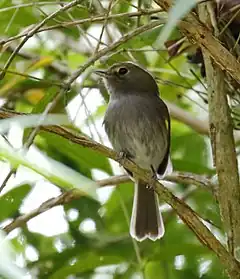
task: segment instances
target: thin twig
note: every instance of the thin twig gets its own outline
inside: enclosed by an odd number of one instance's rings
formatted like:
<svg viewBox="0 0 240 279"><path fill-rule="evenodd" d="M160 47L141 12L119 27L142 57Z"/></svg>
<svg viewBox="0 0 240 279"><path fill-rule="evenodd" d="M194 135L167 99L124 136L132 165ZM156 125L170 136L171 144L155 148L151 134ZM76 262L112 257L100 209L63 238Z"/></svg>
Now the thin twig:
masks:
<svg viewBox="0 0 240 279"><path fill-rule="evenodd" d="M62 7L53 13L48 16L43 20L39 23L31 30L26 34L25 33L25 37L12 53L4 66L3 70L1 72L0 76L0 80L3 79L6 73L5 71L8 69L13 60L17 54L28 40L30 38L43 26L50 20L54 18L60 13L69 9L77 5L82 1L80 0L75 0Z"/></svg>
<svg viewBox="0 0 240 279"><path fill-rule="evenodd" d="M27 74L22 73L20 72L14 71L7 69L9 70L5 70L6 73L19 76L26 78L27 78L38 81L39 82L43 84L55 85L56 86L61 87L62 85L62 83L60 83L56 80L57 81L53 80L49 80L43 79ZM0 67L0 71L3 71L3 68Z"/></svg>
<svg viewBox="0 0 240 279"><path fill-rule="evenodd" d="M15 219L9 224L2 229L7 233L10 232L16 228L24 226L29 220L39 215L44 212L49 210L54 207L59 205L63 205L72 201L79 198L79 194L76 194L73 190L64 193L58 196L59 197L52 198L48 200L43 203L37 208L28 213L18 217Z"/></svg>
<svg viewBox="0 0 240 279"><path fill-rule="evenodd" d="M35 34L46 31L54 30L55 29L73 26L82 24L87 23L91 23L104 21L106 18L105 14L104 16L87 17L89 18L68 22L41 28L35 32ZM125 17L138 17L144 15L149 15L157 13L162 11L162 10L158 8L159 9L145 10L137 12L133 12L129 13L130 12L109 15L108 19L115 19ZM3 45L14 40L19 39L27 35L27 31L26 33L21 34L11 37L7 39L2 39L4 40L0 41L0 45Z"/></svg>
<svg viewBox="0 0 240 279"><path fill-rule="evenodd" d="M0 194L5 187L7 183L13 174L15 174L16 170L15 169L11 169L8 173L1 185L0 188Z"/></svg>
<svg viewBox="0 0 240 279"><path fill-rule="evenodd" d="M17 9L29 7L36 6L36 5L41 6L46 6L55 5L53 6L60 4L64 4L68 3L67 1L53 2L42 1L42 2L25 3L23 4L13 5L9 7L1 8L0 9L0 13L10 11L8 10Z"/></svg>
<svg viewBox="0 0 240 279"><path fill-rule="evenodd" d="M10 170L6 176L0 187L0 193L1 193L3 189L4 189L8 181L11 177L12 175L16 173L16 169L10 169ZM8 145L12 146L10 142L6 136L4 135L2 135L2 138L6 141Z"/></svg>
<svg viewBox="0 0 240 279"><path fill-rule="evenodd" d="M105 19L103 23L103 24L99 38L97 45L94 51L94 55L98 52L102 39L104 32L105 29L107 25L109 17L109 15L111 11L112 5L114 0L110 0L109 3L107 11L105 15Z"/></svg>
<svg viewBox="0 0 240 279"><path fill-rule="evenodd" d="M63 205L72 201L76 199L80 198L79 193L77 192L70 191L53 198L49 199L43 203L37 208L28 213L18 217L5 227L4 230L8 233L16 228L24 226L29 220L49 210L54 207L59 205ZM172 182L181 183L188 185L194 185L202 187L202 186L206 189L212 191L215 186L209 181L206 177L194 174L186 173L175 172L172 174L167 176L164 180ZM108 178L96 181L99 187L111 186L115 186L119 184L131 182L131 180L128 175L117 175Z"/></svg>

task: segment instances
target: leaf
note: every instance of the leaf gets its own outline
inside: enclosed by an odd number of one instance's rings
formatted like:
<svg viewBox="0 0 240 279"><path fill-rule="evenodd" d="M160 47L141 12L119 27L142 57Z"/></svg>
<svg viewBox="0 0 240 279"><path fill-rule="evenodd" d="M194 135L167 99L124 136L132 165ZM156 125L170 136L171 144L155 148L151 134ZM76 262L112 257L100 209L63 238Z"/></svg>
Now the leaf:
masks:
<svg viewBox="0 0 240 279"><path fill-rule="evenodd" d="M11 127L12 126L16 125L21 127L22 128L27 128L34 127L42 125L66 125L70 123L66 115L60 114L49 114L45 116L42 114L35 114L33 115L20 115L16 116L6 119L0 120L0 134L3 134L7 132Z"/></svg>
<svg viewBox="0 0 240 279"><path fill-rule="evenodd" d="M50 279L66 278L69 276L67 275L76 274L80 274L87 271L92 270L99 266L106 265L118 264L122 262L123 259L116 254L117 255L111 255L109 256L92 252L85 252L87 253L82 253L82 255L77 262L71 265L66 265L61 268L55 272L55 273L48 277Z"/></svg>
<svg viewBox="0 0 240 279"><path fill-rule="evenodd" d="M210 169L207 164L208 160L208 151L206 143L204 137L192 131L181 133L179 129L178 133L175 127L175 132L172 133L172 139L171 154L172 156L174 169L181 171L187 171L199 174L212 174L213 170ZM183 126L181 123L179 127Z"/></svg>
<svg viewBox="0 0 240 279"><path fill-rule="evenodd" d="M96 190L99 187L96 183L59 162L55 161L52 159L42 154L36 157L36 153L34 156L25 153L23 150L17 151L10 146L2 139L0 139L0 157L4 158L8 160L15 166L22 165L34 171L43 176L51 182L65 190L77 189L80 195L88 195L94 199L97 199Z"/></svg>
<svg viewBox="0 0 240 279"><path fill-rule="evenodd" d="M15 76L8 80L0 89L0 96L4 96L8 94L18 83L23 81L27 79L29 77L19 75L15 75ZM23 74L27 75L36 70L45 66L47 66L53 62L53 58L51 57L42 57L37 61L35 62L26 69L23 73Z"/></svg>
<svg viewBox="0 0 240 279"><path fill-rule="evenodd" d="M178 0L174 6L172 7L170 11L169 10L168 20L156 41L155 44L156 47L162 47L167 39L168 39L172 31L176 25L178 21L182 18L194 7L197 2L196 0Z"/></svg>
<svg viewBox="0 0 240 279"><path fill-rule="evenodd" d="M84 219L90 218L94 220L97 229L103 229L103 224L102 219L99 213L100 207L101 209L101 204L97 201L89 198L87 197L81 197L80 199L72 201L71 204L65 204L64 207L66 214L69 209L75 209L79 212L79 216L78 217L75 221L70 221L71 224L75 224L74 225L78 230L78 228L82 221L86 220Z"/></svg>
<svg viewBox="0 0 240 279"><path fill-rule="evenodd" d="M8 239L7 240L5 235L1 230L0 232L0 259L1 257L0 266L0 276L4 276L5 278L12 279L22 279L26 278L27 270L24 268L19 268L14 262L15 253Z"/></svg>
<svg viewBox="0 0 240 279"><path fill-rule="evenodd" d="M106 212L104 216L105 224L109 232L116 234L119 233L129 233L129 224L127 219L126 218L124 210L122 206L121 206L123 203L127 210L129 218L131 215L132 205L133 201L133 197L134 185L131 183L125 183L118 185L118 186L112 193L110 197L106 203L105 202L104 208Z"/></svg>
<svg viewBox="0 0 240 279"><path fill-rule="evenodd" d="M8 218L10 218L14 217L15 214L17 214L20 207L24 198L27 196L31 189L31 186L27 184L23 184L11 190L5 194L0 197L0 222Z"/></svg>
<svg viewBox="0 0 240 279"><path fill-rule="evenodd" d="M156 262L152 261L151 261L146 264L144 272L146 277L146 279L164 279L164 273L165 275L164 269L162 265L162 264L157 261Z"/></svg>
<svg viewBox="0 0 240 279"><path fill-rule="evenodd" d="M70 166L83 174L88 175L86 176L91 176L90 170L95 168L104 171L109 174L112 174L112 170L108 159L104 156L88 148L80 146L80 145L70 142L66 139L57 135L41 131L39 135L45 142L44 144L38 141L38 146L42 149L46 151L48 155L53 157L55 159L62 160Z"/></svg>
<svg viewBox="0 0 240 279"><path fill-rule="evenodd" d="M123 48L132 48L137 49L135 48L140 48L148 46L152 46L156 40L159 33L162 28L163 27L157 27L155 28L137 36L138 37L135 37L123 44L122 45Z"/></svg>
<svg viewBox="0 0 240 279"><path fill-rule="evenodd" d="M67 58L70 68L74 70L78 68L79 66L80 65L86 62L87 57L82 55L79 55L79 53L75 53L71 51L68 52L68 56Z"/></svg>
<svg viewBox="0 0 240 279"><path fill-rule="evenodd" d="M54 87L46 91L45 95L44 96L37 104L32 110L32 113L40 113L44 112L45 109L48 104L53 100L57 93L57 89Z"/></svg>

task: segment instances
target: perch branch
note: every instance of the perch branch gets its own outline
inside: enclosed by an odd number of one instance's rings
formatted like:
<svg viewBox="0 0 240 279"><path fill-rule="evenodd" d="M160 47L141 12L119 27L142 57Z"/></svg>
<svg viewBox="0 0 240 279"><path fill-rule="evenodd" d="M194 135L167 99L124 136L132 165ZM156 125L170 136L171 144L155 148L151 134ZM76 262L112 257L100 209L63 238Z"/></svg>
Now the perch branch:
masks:
<svg viewBox="0 0 240 279"><path fill-rule="evenodd" d="M195 234L201 242L216 253L222 263L227 269L232 278L240 279L240 265L233 257L215 237L210 231L199 219L196 213L186 204L182 201L176 197L166 188L162 184L157 181L153 180L152 175L136 166L135 164L128 160L121 160L121 164L127 169L136 174L136 178L137 177L145 181L149 184L153 186L162 199L172 207L180 217ZM50 126L48 127L41 127L42 130L55 133L71 141L84 147L90 148L118 162L119 155L111 149L92 140L86 137L70 131L64 128L57 126Z"/></svg>
<svg viewBox="0 0 240 279"><path fill-rule="evenodd" d="M153 187L163 200L171 206L186 224L194 233L200 241L210 249L215 252L218 257L223 265L225 266L232 278L236 279L240 279L240 265L234 258L225 248L215 237L211 232L199 219L196 213L185 203L175 196L166 188L159 182L152 178L152 174L146 171L139 168L132 162L126 159L121 159L121 165L135 174L136 177L143 180ZM114 160L119 162L119 156L116 152L111 149L88 138L80 135L75 135L71 132L61 127L54 126L57 133L62 136L66 138L72 139L72 141L84 147L90 148ZM51 130L51 127L44 127L45 131Z"/></svg>
<svg viewBox="0 0 240 279"><path fill-rule="evenodd" d="M44 202L38 207L30 212L22 215L13 220L10 224L6 225L3 229L6 233L9 233L15 229L23 227L28 221L37 216L49 210L54 207L59 205L63 205L69 203L74 200L80 199L79 192L73 191L68 191L54 198L52 198ZM175 172L168 176L163 180L174 182L192 185L193 184L204 188L210 191L212 191L214 187L211 183L206 177L189 173ZM116 185L123 183L129 182L131 181L128 175L122 174L124 175L120 175L112 176L108 178L96 181L99 187L103 187L107 186Z"/></svg>
<svg viewBox="0 0 240 279"><path fill-rule="evenodd" d="M22 227L30 220L35 217L49 210L54 207L59 205L63 205L71 202L72 201L80 198L79 192L73 191L68 191L56 197L50 199L41 204L40 206L28 213L20 216L13 220L10 224L6 225L3 229L6 233L10 233L12 231L17 228ZM192 185L193 184L204 188L212 191L214 186L206 177L198 175L187 173L176 172L167 176L164 180L168 181L173 182L188 184ZM123 183L129 182L131 181L128 175L117 175L102 180L96 181L99 187L103 187L107 186L116 185Z"/></svg>

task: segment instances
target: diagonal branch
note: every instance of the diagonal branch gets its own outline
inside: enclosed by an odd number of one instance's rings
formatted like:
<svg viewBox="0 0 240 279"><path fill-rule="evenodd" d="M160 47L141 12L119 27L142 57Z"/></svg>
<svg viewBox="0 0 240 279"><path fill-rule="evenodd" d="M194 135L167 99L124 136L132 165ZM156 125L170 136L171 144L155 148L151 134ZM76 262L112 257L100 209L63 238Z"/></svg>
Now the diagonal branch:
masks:
<svg viewBox="0 0 240 279"><path fill-rule="evenodd" d="M13 220L10 224L6 225L3 229L6 233L10 233L12 231L17 228L22 227L30 220L46 211L50 210L50 209L59 205L63 205L69 203L74 200L81 198L78 191L71 190L60 195L56 197L50 199L44 202L38 207L30 212L22 215ZM164 179L168 181L180 183L199 186L209 191L213 191L214 187L211 183L206 177L188 173L184 173L176 172L168 176ZM129 182L131 181L128 175L117 175L102 180L96 181L99 187L103 187L107 186L116 185L123 183Z"/></svg>
<svg viewBox="0 0 240 279"><path fill-rule="evenodd" d="M225 267L232 278L236 279L240 279L240 265L233 257L215 237L211 232L199 219L196 213L185 203L175 196L166 188L160 183L152 178L152 174L146 171L141 169L132 162L126 159L122 159L120 163L125 168L129 170L134 173L136 177L143 180L153 187L157 193L161 196L161 198L173 208L180 217L194 233L201 242L210 249L217 255L221 262ZM71 138L72 141L84 147L90 148L116 161L119 161L119 156L116 152L111 149L92 140L86 137L71 133L66 129L59 127L55 126L54 130L60 135L66 138ZM47 131L53 129L48 127L43 127L43 129Z"/></svg>
<svg viewBox="0 0 240 279"><path fill-rule="evenodd" d="M10 224L6 225L3 229L6 233L10 233L13 230L20 227L23 227L28 221L44 212L48 211L50 209L59 205L63 205L79 198L80 198L79 193L79 192L73 190L64 193L56 197L50 199L41 204L39 207L26 214L24 214L20 216L13 220Z"/></svg>
<svg viewBox="0 0 240 279"><path fill-rule="evenodd" d="M185 203L178 198L174 196L171 192L160 183L152 178L152 174L146 171L139 168L132 162L125 159L120 162L123 167L129 170L134 173L136 177L145 181L154 188L164 201L170 205L187 225L194 233L200 241L210 249L213 250L227 270L231 277L235 279L240 279L240 265L233 257L215 237L211 232L199 219L196 213ZM57 126L52 126L48 127L41 127L41 129L46 131L53 132L78 144L84 147L90 148L116 161L119 161L119 155L115 151L86 137L70 131L64 128Z"/></svg>
<svg viewBox="0 0 240 279"><path fill-rule="evenodd" d="M226 268L231 277L235 279L240 279L240 264L227 251L204 224L200 221L196 213L186 204L176 197L166 188L162 184L155 180L153 180L151 173L145 171L136 166L135 164L128 160L125 159L120 162L122 166L134 173L138 178L144 180L150 185L152 185L161 198L173 208L180 217L195 234L200 241L210 249L214 251L219 258L222 263ZM79 144L82 146L90 148L116 161L120 161L118 159L119 157L117 153L111 149L96 142L83 136L77 136L77 135L73 137L74 134L63 128L55 126L55 131L66 138L71 138L74 142ZM49 130L49 127L44 127L44 130Z"/></svg>

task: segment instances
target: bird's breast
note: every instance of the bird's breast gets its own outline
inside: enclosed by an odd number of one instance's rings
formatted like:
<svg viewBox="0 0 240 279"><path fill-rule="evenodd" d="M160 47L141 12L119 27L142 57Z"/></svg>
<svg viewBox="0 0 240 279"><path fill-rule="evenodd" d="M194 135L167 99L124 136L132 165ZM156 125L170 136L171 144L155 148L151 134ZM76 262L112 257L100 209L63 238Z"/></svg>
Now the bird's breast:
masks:
<svg viewBox="0 0 240 279"><path fill-rule="evenodd" d="M161 116L161 112L156 106L155 102L150 103L141 99L142 98L136 99L129 98L124 100L114 100L110 102L104 120L105 129L114 149L119 152L124 152L131 156L131 158L136 164L145 169L149 169L152 164L156 169L161 162L166 152L167 146L167 131L165 122Z"/></svg>

